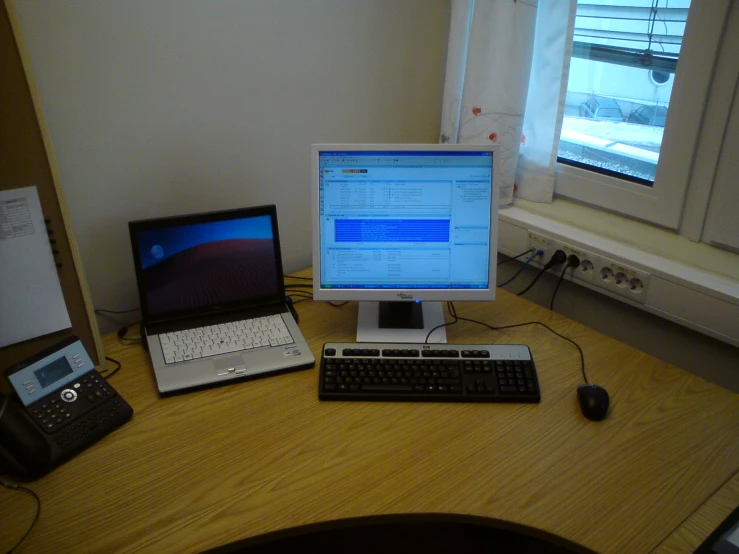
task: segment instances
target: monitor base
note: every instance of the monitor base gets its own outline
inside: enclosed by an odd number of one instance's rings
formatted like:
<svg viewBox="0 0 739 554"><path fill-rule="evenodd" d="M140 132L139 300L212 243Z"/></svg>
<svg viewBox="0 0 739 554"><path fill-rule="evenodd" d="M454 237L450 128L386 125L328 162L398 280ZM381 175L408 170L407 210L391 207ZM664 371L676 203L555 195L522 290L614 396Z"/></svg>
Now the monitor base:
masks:
<svg viewBox="0 0 739 554"><path fill-rule="evenodd" d="M423 328L379 328L379 302L359 302L359 308L357 334L357 342L409 342L424 343L430 330L444 323L443 303L439 302L421 302L423 314ZM429 338L428 343L446 343L446 327L440 327Z"/></svg>

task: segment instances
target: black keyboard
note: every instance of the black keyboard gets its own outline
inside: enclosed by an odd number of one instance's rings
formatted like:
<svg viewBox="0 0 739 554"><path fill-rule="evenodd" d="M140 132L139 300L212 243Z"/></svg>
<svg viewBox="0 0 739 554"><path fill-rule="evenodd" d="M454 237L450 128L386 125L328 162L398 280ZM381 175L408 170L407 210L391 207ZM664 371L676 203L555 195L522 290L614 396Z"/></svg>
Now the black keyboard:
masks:
<svg viewBox="0 0 739 554"><path fill-rule="evenodd" d="M342 343L325 343L322 351L319 380L319 396L321 400L452 402L518 402L535 403L540 401L540 392L535 365L529 348L524 345L492 345L470 344L463 345L404 343Z"/></svg>

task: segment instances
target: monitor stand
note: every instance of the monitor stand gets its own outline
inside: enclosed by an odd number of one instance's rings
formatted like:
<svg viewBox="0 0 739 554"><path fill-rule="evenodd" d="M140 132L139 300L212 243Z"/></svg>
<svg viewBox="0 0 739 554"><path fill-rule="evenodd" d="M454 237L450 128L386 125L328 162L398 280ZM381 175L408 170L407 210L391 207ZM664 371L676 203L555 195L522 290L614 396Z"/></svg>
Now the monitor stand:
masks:
<svg viewBox="0 0 739 554"><path fill-rule="evenodd" d="M357 337L357 342L403 342L424 343L430 330L444 323L443 306L441 302L398 302L359 302ZM441 327L433 332L428 343L446 343L446 327Z"/></svg>

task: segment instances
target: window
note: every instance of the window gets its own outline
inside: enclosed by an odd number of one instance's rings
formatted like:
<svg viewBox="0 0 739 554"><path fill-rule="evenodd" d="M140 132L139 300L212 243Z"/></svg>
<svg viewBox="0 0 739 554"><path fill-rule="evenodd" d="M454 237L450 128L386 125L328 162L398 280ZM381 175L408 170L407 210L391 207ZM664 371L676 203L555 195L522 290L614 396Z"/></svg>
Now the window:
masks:
<svg viewBox="0 0 739 554"><path fill-rule="evenodd" d="M661 0L636 0L630 5L615 6L610 4L578 3L566 103L559 152L561 162L619 176L650 187L654 180L672 86L671 76L675 71L691 0Z"/></svg>
<svg viewBox="0 0 739 554"><path fill-rule="evenodd" d="M706 104L712 82L714 65L721 50L721 40L731 1L693 2L689 0L581 0L578 5L558 161L556 194L679 230Z"/></svg>

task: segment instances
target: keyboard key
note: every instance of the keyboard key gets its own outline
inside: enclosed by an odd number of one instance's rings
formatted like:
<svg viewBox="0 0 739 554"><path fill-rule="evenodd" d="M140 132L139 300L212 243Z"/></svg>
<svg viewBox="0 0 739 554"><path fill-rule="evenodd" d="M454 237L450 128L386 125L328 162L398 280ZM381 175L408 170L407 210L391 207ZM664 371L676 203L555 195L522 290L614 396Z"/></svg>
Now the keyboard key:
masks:
<svg viewBox="0 0 739 554"><path fill-rule="evenodd" d="M270 316L244 320L168 333L158 335L166 364L204 358L217 355L264 347L275 347L295 343L281 316L279 314Z"/></svg>

